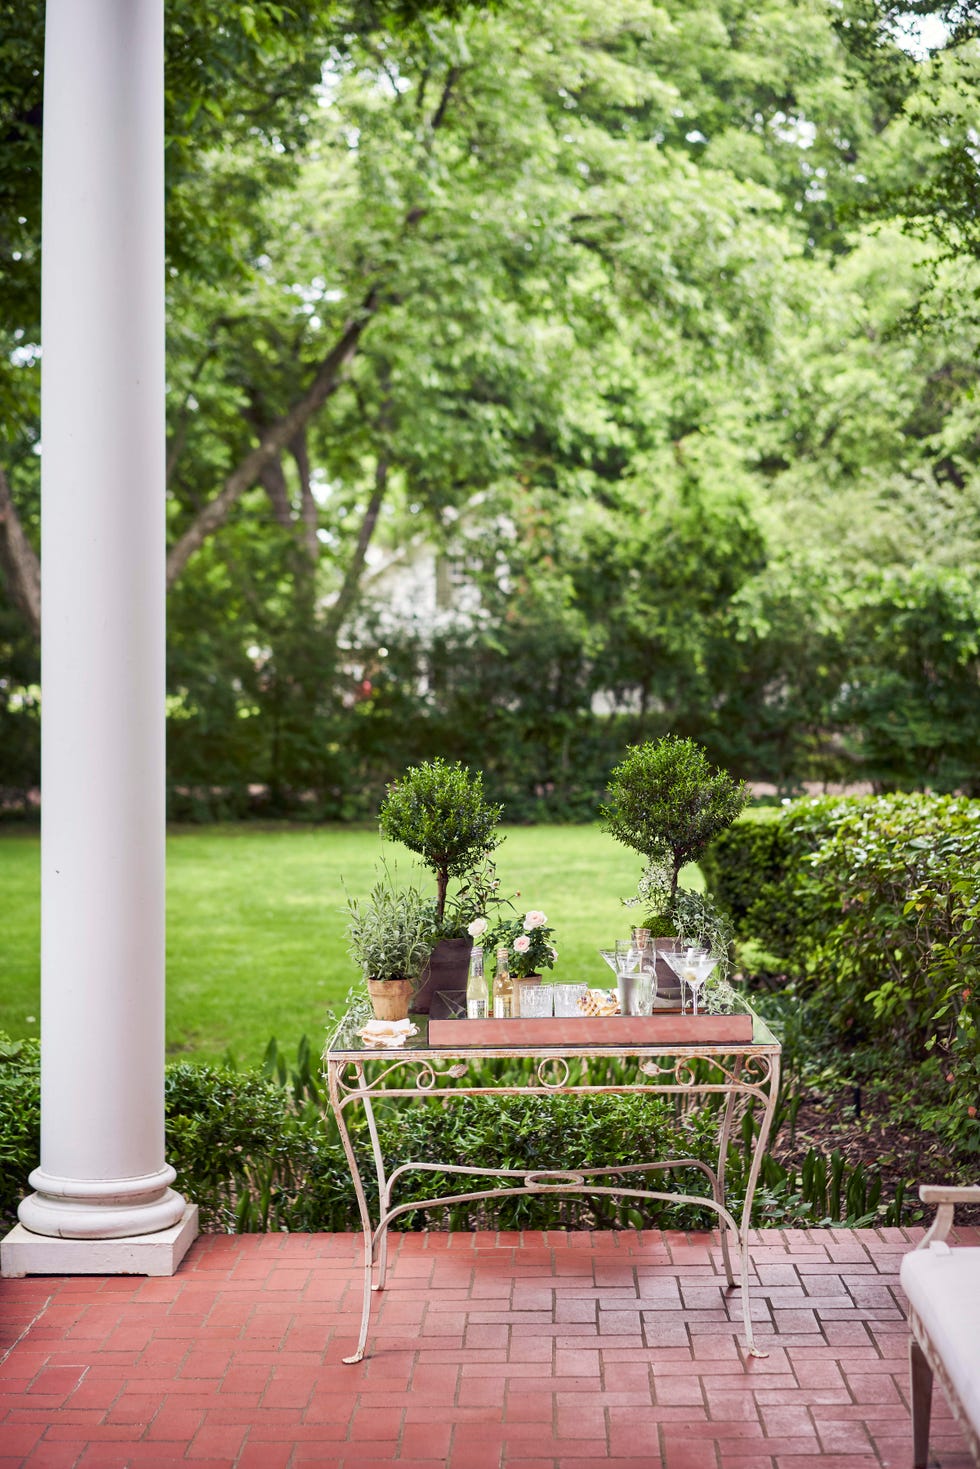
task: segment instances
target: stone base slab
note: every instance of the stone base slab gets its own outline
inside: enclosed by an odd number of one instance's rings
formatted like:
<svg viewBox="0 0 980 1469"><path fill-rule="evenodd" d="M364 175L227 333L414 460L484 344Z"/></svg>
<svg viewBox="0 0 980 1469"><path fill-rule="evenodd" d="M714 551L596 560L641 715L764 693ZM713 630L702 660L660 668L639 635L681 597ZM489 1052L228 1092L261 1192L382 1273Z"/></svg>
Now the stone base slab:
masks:
<svg viewBox="0 0 980 1469"><path fill-rule="evenodd" d="M10 1278L32 1275L120 1275L172 1276L199 1232L197 1204L187 1204L180 1221L171 1228L150 1234L107 1239L71 1239L45 1236L29 1231L19 1222L0 1242L0 1276Z"/></svg>

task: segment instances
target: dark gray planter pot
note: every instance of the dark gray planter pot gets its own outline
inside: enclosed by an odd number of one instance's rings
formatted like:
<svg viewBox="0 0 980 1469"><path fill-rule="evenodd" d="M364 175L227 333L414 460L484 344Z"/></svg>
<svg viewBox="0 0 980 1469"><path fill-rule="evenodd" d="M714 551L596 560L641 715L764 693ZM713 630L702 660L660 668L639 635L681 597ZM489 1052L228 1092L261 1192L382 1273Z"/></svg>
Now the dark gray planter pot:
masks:
<svg viewBox="0 0 980 1469"><path fill-rule="evenodd" d="M466 990L470 955L473 944L472 938L465 936L439 940L420 974L420 983L412 1002L411 1011L416 1014L428 1014L434 995L441 990Z"/></svg>

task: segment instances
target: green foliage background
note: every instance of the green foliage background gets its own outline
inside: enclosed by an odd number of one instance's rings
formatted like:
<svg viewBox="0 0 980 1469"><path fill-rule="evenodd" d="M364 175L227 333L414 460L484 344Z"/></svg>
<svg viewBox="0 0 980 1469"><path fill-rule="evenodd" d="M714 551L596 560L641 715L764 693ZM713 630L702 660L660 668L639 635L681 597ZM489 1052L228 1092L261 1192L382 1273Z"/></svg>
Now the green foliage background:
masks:
<svg viewBox="0 0 980 1469"><path fill-rule="evenodd" d="M417 759L439 755L478 766L511 820L592 819L625 746L672 731L696 737L725 768L793 790L805 779L866 779L881 789L976 790L980 657L977 199L972 132L979 52L970 7L915 5L946 20L938 50L900 46L894 5L817 1L500 0L493 5L262 0L222 7L220 23L186 0L167 10L169 782L171 816L191 820L286 814L344 820L373 816L387 781ZM42 7L3 4L0 29L0 472L12 509L0 518L0 812L21 811L38 775L38 648L3 544L11 514L38 545L39 197ZM269 460L238 484L213 532L186 542L248 454L320 383L318 405Z"/></svg>

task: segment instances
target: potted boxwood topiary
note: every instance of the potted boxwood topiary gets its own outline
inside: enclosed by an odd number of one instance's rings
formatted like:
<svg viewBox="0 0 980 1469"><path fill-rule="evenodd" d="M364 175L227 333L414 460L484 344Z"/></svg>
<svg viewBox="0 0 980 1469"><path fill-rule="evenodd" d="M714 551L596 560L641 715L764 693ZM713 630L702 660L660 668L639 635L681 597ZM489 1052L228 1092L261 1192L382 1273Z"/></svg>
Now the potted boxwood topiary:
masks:
<svg viewBox="0 0 980 1469"><path fill-rule="evenodd" d="M348 896L348 952L362 972L376 1018L389 1020L404 1019L408 1014L412 995L419 983L419 976L431 950L429 905L416 887L396 888L386 869L364 901Z"/></svg>
<svg viewBox="0 0 980 1469"><path fill-rule="evenodd" d="M669 940L673 937L708 947L721 958L727 959L728 925L708 896L679 889L679 874L684 865L701 857L712 839L735 822L748 800L748 789L724 771L711 765L703 748L690 739L671 735L629 749L625 758L612 772L608 789L609 801L602 809L604 829L647 859L636 897L627 902L642 909L642 924L656 939ZM658 962L658 979L667 991L677 986L673 974Z"/></svg>
<svg viewBox="0 0 980 1469"><path fill-rule="evenodd" d="M388 791L380 807L379 822L382 835L416 853L436 878L436 897L431 909L431 935L435 946L412 1003L417 1013L427 1013L433 995L438 989L464 988L472 939L466 928L496 900L497 880L489 857L502 841L495 831L503 808L485 799L482 776L461 765L437 758L410 768ZM454 894L449 891L453 879L459 884Z"/></svg>

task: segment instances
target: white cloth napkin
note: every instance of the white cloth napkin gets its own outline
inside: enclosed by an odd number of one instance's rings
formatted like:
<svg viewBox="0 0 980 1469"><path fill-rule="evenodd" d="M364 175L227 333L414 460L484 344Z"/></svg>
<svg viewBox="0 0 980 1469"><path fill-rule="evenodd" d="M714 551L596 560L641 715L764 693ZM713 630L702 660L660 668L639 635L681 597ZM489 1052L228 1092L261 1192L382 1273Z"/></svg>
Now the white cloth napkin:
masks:
<svg viewBox="0 0 980 1469"><path fill-rule="evenodd" d="M371 1019L358 1031L358 1035L366 1045L383 1048L391 1048L404 1045L407 1038L418 1033L416 1025L409 1019L394 1021Z"/></svg>

